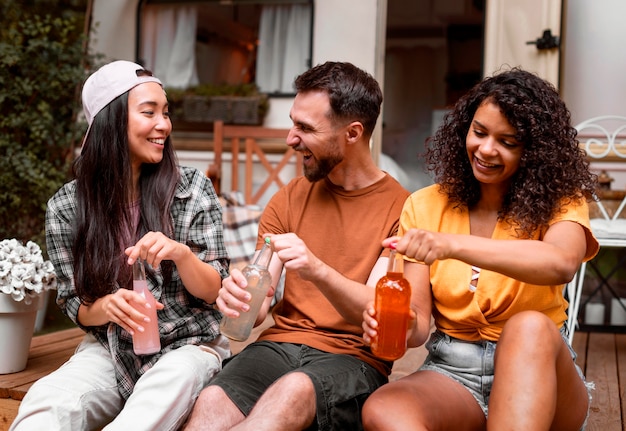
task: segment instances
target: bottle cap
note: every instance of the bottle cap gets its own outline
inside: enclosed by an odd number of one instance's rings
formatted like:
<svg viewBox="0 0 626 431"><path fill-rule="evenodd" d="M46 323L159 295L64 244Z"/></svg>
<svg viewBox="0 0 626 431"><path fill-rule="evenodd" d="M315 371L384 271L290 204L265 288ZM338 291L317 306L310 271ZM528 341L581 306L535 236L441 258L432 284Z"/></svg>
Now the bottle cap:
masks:
<svg viewBox="0 0 626 431"><path fill-rule="evenodd" d="M264 242L265 240L265 244L269 245L270 243L270 237L265 237Z"/></svg>
<svg viewBox="0 0 626 431"><path fill-rule="evenodd" d="M389 248L392 250L396 250L397 242L393 242L389 244Z"/></svg>

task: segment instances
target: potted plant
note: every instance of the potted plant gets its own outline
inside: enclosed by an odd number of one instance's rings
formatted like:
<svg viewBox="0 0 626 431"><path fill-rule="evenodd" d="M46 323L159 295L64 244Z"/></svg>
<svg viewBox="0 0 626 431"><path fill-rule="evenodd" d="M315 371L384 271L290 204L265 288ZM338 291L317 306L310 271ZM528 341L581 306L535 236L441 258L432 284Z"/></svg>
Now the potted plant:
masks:
<svg viewBox="0 0 626 431"><path fill-rule="evenodd" d="M16 239L5 239L0 242L0 374L22 371L26 365L30 343L33 333L37 312L43 302L43 295L49 290L56 288L56 276L52 263L48 260L44 260L41 248L36 243L29 241L24 245Z"/></svg>

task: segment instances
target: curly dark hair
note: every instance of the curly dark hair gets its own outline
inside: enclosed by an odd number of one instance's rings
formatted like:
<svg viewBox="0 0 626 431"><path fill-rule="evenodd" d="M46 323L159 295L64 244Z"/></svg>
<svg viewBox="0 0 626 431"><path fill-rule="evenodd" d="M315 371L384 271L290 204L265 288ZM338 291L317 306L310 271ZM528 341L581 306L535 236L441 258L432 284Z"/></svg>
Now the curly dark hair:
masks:
<svg viewBox="0 0 626 431"><path fill-rule="evenodd" d="M433 137L426 141L426 166L449 199L458 206L474 207L480 198L480 186L473 173L466 149L466 138L476 110L486 100L498 106L503 114L516 131L516 139L524 145L519 168L504 199L498 218L517 225L518 234L532 235L538 229L545 229L549 221L560 209L561 205L583 198L592 200L598 177L589 171L589 165L584 152L578 145L576 129L571 125L570 113L553 85L534 74L517 68L513 68L483 80L462 97L445 117L441 126Z"/></svg>

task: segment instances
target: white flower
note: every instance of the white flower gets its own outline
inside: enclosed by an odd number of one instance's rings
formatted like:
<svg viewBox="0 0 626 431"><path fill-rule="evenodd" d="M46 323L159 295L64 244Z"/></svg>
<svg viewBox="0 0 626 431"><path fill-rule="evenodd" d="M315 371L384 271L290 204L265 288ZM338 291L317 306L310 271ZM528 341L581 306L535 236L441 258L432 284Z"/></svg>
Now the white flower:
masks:
<svg viewBox="0 0 626 431"><path fill-rule="evenodd" d="M0 240L0 293L11 295L14 300L19 301L24 300L28 305L34 297L44 291L56 288L56 275L51 261L44 261L41 249L36 243L29 240L25 246L15 239Z"/></svg>

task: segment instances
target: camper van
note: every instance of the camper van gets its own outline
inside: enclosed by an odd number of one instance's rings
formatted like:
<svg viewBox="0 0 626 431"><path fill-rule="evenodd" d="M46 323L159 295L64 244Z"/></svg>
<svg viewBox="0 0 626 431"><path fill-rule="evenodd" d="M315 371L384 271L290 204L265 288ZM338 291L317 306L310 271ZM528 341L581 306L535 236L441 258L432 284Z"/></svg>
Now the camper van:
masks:
<svg viewBox="0 0 626 431"><path fill-rule="evenodd" d="M618 95L626 94L626 57L620 54L626 31L619 18L626 14L626 4L619 0L374 0L92 0L90 45L92 52L102 53L108 59L126 59L140 62L163 80L167 87L180 88L202 84L231 84L252 83L268 96L267 108L259 122L266 128L290 128L288 113L293 99L292 81L296 75L311 66L329 60L349 61L370 72L382 85L385 97L382 116L372 141L372 153L380 163L402 175L408 188L415 189L430 183L423 171L418 155L423 149L424 141L437 127L448 106L481 78L509 66L522 66L555 83L570 108L574 124L602 115L626 115L626 106ZM609 157L601 161L594 161L594 169L608 171L614 179L611 187L625 189L626 171L622 158ZM181 150L179 157L185 162L205 166L211 156L203 152ZM185 135L202 136L203 130L185 130L185 124L174 123L175 143L185 143ZM204 130L210 140L211 128L209 124Z"/></svg>

